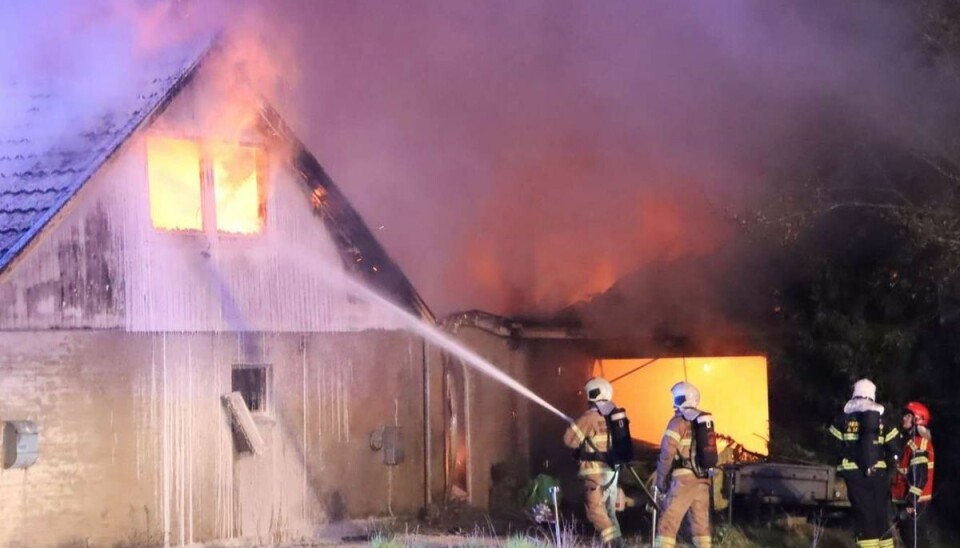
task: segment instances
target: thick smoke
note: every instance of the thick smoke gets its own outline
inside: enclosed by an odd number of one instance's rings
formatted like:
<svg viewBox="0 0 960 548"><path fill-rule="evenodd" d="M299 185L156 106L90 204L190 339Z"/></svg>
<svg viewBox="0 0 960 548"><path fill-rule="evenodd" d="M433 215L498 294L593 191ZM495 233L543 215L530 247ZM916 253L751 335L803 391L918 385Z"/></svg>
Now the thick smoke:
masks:
<svg viewBox="0 0 960 548"><path fill-rule="evenodd" d="M381 241L438 314L474 307L507 314L549 312L606 289L626 274L653 263L705 256L717 250L733 233L722 212L741 207L776 168L802 157L837 116L884 134L919 139L928 129L923 116L936 88L908 52L914 26L904 3L810 1L787 6L764 1L698 2L439 2L429 1L336 3L305 0L161 0L130 2L120 0L13 2L2 6L4 21L21 20L0 38L0 74L38 71L53 76L93 65L98 76L89 94L110 94L123 87L142 54L181 36L226 26L238 45L248 78L263 86L356 206Z"/></svg>
<svg viewBox="0 0 960 548"><path fill-rule="evenodd" d="M774 171L834 129L834 115L891 136L919 128L916 105L924 102L929 79L908 53L914 22L892 3L805 2L788 5L765 2L494 2L472 3L429 2L324 4L300 1L275 10L277 28L294 29L302 76L300 106L294 122L428 301L440 313L477 306L505 314L549 311L606 288L621 276L651 263L710 254L733 233L722 213L740 207Z"/></svg>

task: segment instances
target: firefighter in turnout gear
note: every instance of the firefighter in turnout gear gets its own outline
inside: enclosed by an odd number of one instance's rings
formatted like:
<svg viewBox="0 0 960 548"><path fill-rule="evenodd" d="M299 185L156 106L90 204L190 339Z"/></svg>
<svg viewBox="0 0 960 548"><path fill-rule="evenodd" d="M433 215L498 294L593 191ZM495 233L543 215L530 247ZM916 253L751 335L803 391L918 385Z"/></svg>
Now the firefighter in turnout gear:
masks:
<svg viewBox="0 0 960 548"><path fill-rule="evenodd" d="M911 402L906 405L902 421L902 452L898 462L897 472L893 484L892 497L897 510L897 522L903 544L910 548L917 548L926 544L923 525L926 509L932 498L934 478L934 449L929 428L930 412L924 404L917 402Z"/></svg>
<svg viewBox="0 0 960 548"><path fill-rule="evenodd" d="M712 434L712 417L698 409L701 394L695 386L684 381L673 386L671 390L676 415L668 422L661 444L656 473L656 488L667 494L657 528L654 547L671 548L676 545L676 538L684 517L688 515L695 548L709 548L712 542L709 515L710 482L709 471L703 467L703 457L697 455L698 451L713 460L706 468L716 467L716 446ZM698 442L701 426L709 426L710 442Z"/></svg>
<svg viewBox="0 0 960 548"><path fill-rule="evenodd" d="M884 407L876 403L876 385L867 379L861 379L854 384L852 398L845 404L843 411L829 428L830 435L835 439L839 452L839 463L837 468L846 483L853 514L858 548L894 548L893 527L891 523L889 493L890 485L887 472L886 456L897 452L900 434L896 427L886 429L883 420Z"/></svg>
<svg viewBox="0 0 960 548"><path fill-rule="evenodd" d="M613 449L606 416L617 409L612 402L612 385L603 378L590 378L584 388L588 402L588 409L568 427L564 435L564 442L566 446L575 450L575 455L579 463L578 477L584 482L585 494L586 517L600 535L605 546L623 546L620 529L616 515L616 506L618 490L617 480L618 473L609 456Z"/></svg>

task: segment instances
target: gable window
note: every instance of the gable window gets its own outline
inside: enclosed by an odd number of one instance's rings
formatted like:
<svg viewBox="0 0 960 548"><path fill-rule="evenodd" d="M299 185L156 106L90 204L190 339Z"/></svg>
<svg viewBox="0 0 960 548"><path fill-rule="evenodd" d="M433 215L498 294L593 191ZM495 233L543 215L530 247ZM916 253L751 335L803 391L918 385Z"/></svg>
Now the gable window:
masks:
<svg viewBox="0 0 960 548"><path fill-rule="evenodd" d="M260 170L260 150L254 146L206 143L185 139L154 136L147 139L147 166L151 219L154 228L175 231L193 231L214 230L229 234L256 234L262 232L265 224L265 197Z"/></svg>
<svg viewBox="0 0 960 548"><path fill-rule="evenodd" d="M202 230L202 192L200 162L200 148L198 143L187 140L164 138L149 138L147 142L147 159L151 220L155 228L170 230Z"/></svg>
<svg viewBox="0 0 960 548"><path fill-rule="evenodd" d="M268 413L270 377L269 365L235 365L232 371L231 380L231 391L240 393L247 407L252 414L264 414Z"/></svg>
<svg viewBox="0 0 960 548"><path fill-rule="evenodd" d="M228 233L249 234L261 232L265 215L264 198L257 171L257 149L249 146L217 145L210 148L213 165L213 178L216 207L217 230Z"/></svg>

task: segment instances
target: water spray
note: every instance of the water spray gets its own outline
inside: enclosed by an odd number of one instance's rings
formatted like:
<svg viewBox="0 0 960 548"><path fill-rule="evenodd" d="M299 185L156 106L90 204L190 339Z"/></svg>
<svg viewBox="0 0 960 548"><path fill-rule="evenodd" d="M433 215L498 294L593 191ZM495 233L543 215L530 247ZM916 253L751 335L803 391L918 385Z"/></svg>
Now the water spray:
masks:
<svg viewBox="0 0 960 548"><path fill-rule="evenodd" d="M573 423L573 419L567 416L542 398L488 361L440 329L425 322L419 317L414 315L342 270L332 268L327 265L306 261L304 257L310 254L298 254L282 248L280 251L288 258L314 271L320 270L324 279L328 281L336 279L342 280L351 290L361 295L371 302L378 304L402 321L406 328L460 359L477 371L508 387L569 423Z"/></svg>

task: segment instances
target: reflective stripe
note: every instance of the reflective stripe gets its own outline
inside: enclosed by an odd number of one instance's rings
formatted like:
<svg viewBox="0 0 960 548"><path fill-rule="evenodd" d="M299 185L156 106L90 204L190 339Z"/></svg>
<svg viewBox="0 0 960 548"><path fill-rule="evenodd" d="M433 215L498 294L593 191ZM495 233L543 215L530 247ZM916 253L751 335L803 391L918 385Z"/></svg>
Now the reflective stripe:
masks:
<svg viewBox="0 0 960 548"><path fill-rule="evenodd" d="M839 471L843 471L858 470L859 468L856 463L844 458L841 462L836 468ZM874 464L873 468L878 469L886 469L887 467L886 462L882 461L878 461L878 462Z"/></svg>
<svg viewBox="0 0 960 548"><path fill-rule="evenodd" d="M658 535L656 535L654 543L654 548L673 548L676 544L676 539L674 538Z"/></svg>
<svg viewBox="0 0 960 548"><path fill-rule="evenodd" d="M682 468L677 468L672 471L672 474L674 477L688 475L692 475L695 473L690 469L680 467Z"/></svg>
<svg viewBox="0 0 960 548"><path fill-rule="evenodd" d="M577 438L581 443L585 441L585 436L581 429L574 423L572 423L571 428L574 433L577 437Z"/></svg>
<svg viewBox="0 0 960 548"><path fill-rule="evenodd" d="M931 462L928 463L928 470L933 470L934 466L935 463L931 461Z"/></svg>
<svg viewBox="0 0 960 548"><path fill-rule="evenodd" d="M621 537L620 529L616 526L611 526L601 531L601 537L604 542L607 542L613 539Z"/></svg>
<svg viewBox="0 0 960 548"><path fill-rule="evenodd" d="M695 536L691 539L695 548L711 548L712 542L711 536Z"/></svg>
<svg viewBox="0 0 960 548"><path fill-rule="evenodd" d="M856 544L858 548L879 548L880 544L880 539L864 539L862 540L858 540Z"/></svg>
<svg viewBox="0 0 960 548"><path fill-rule="evenodd" d="M859 433L844 433L842 439L845 441L855 441L859 440Z"/></svg>
<svg viewBox="0 0 960 548"><path fill-rule="evenodd" d="M932 499L932 495L925 495L918 497L918 501L922 502L924 501L928 501Z"/></svg>
<svg viewBox="0 0 960 548"><path fill-rule="evenodd" d="M911 459L909 462L910 466L911 466L928 463L928 458L924 456L919 456L921 457L916 457Z"/></svg>
<svg viewBox="0 0 960 548"><path fill-rule="evenodd" d="M909 493L913 495L920 496L922 493L922 489L914 486L909 487Z"/></svg>
<svg viewBox="0 0 960 548"><path fill-rule="evenodd" d="M664 436L672 439L679 443L681 441L681 437L680 434L671 430L666 430Z"/></svg>
<svg viewBox="0 0 960 548"><path fill-rule="evenodd" d="M878 546L881 548L894 548L895 544L893 538L888 538L884 539L880 539Z"/></svg>
<svg viewBox="0 0 960 548"><path fill-rule="evenodd" d="M581 477L585 475L608 474L612 474L613 472L611 468L606 463L599 461L580 461L579 474Z"/></svg>
<svg viewBox="0 0 960 548"><path fill-rule="evenodd" d="M921 441L920 447L920 451L926 451L928 446L928 440L924 438Z"/></svg>
<svg viewBox="0 0 960 548"><path fill-rule="evenodd" d="M845 457L837 467L837 470L845 471L846 470L857 470L858 468L856 463L848 460Z"/></svg>
<svg viewBox="0 0 960 548"><path fill-rule="evenodd" d="M899 436L899 432L897 428L892 428L883 438L885 443L889 443L892 440Z"/></svg>
<svg viewBox="0 0 960 548"><path fill-rule="evenodd" d="M691 445L692 443L692 439L688 438L687 439L683 439L679 442L679 446L682 447L687 447Z"/></svg>
<svg viewBox="0 0 960 548"><path fill-rule="evenodd" d="M842 433L836 427L831 425L829 428L828 432L838 440L842 440L843 438Z"/></svg>

